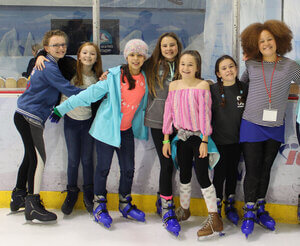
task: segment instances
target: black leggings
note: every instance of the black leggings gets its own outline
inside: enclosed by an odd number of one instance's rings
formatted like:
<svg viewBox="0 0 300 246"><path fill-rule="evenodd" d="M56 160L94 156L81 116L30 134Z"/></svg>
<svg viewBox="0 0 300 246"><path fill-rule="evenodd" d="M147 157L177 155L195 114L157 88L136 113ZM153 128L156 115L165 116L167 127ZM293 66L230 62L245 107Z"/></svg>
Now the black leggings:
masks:
<svg viewBox="0 0 300 246"><path fill-rule="evenodd" d="M162 142L164 138L164 134L162 133L162 129L157 129L151 128L151 133L156 150L160 163L160 167L159 188L160 194L166 196L171 196L172 194L172 183L173 165L172 158L167 158L163 156L162 151L163 144ZM170 141L172 140L175 135L175 133L170 136Z"/></svg>
<svg viewBox="0 0 300 246"><path fill-rule="evenodd" d="M261 198L265 198L268 188L270 177L271 168L278 152L281 143L275 140L270 139L262 142L246 142L242 144L244 158L245 160L246 172L244 182L244 188L245 202L256 202L256 200Z"/></svg>
<svg viewBox="0 0 300 246"><path fill-rule="evenodd" d="M185 141L179 140L177 144L177 153L178 163L180 170L180 181L183 185L191 182L193 162L193 157L195 161L194 168L198 182L203 189L209 187L211 184L208 173L208 168L209 162L208 157L203 158L199 158L199 147L202 141L200 137L196 136L191 136Z"/></svg>
<svg viewBox="0 0 300 246"><path fill-rule="evenodd" d="M43 138L43 129L27 122L23 115L16 112L14 116L14 122L16 127L20 134L23 141L24 147L24 157L22 162L19 168L16 187L20 189L26 189L26 185L28 182L28 190L29 194L38 194L40 190L45 161L46 161L46 156Z"/></svg>
<svg viewBox="0 0 300 246"><path fill-rule="evenodd" d="M217 198L223 199L223 194L224 180L225 182L225 197L227 200L230 194L235 194L238 172L238 166L241 154L241 144L237 143L235 144L217 145L218 150L220 154L220 160L214 168L214 172L213 183L216 190Z"/></svg>

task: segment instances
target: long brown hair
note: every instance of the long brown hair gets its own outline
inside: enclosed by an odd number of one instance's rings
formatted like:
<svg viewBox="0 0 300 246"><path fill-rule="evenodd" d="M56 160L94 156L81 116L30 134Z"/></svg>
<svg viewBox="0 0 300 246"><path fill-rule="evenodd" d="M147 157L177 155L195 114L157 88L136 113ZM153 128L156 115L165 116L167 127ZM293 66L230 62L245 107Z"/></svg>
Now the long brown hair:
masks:
<svg viewBox="0 0 300 246"><path fill-rule="evenodd" d="M156 96L156 93L155 88L156 84L161 88L163 88L163 82L166 78L169 73L169 66L166 60L162 54L161 51L161 43L163 38L166 37L170 37L176 40L177 45L178 49L178 53L175 58L174 63L175 61L175 68L176 66L175 75L177 72L177 65L182 49L182 45L179 39L175 33L171 32L166 32L159 37L153 52L150 58L147 60L146 65L146 76L147 78L149 91L151 95ZM161 64L163 67L163 74L161 78L159 75L159 70Z"/></svg>
<svg viewBox="0 0 300 246"><path fill-rule="evenodd" d="M77 56L76 75L74 79L74 84L77 86L83 85L82 66L83 68L82 64L79 59L79 55L83 47L89 46L93 46L95 48L97 56L96 61L93 66L92 69L98 79L102 75L103 71L102 66L102 62L100 50L96 44L90 42L86 42L80 46L77 52Z"/></svg>

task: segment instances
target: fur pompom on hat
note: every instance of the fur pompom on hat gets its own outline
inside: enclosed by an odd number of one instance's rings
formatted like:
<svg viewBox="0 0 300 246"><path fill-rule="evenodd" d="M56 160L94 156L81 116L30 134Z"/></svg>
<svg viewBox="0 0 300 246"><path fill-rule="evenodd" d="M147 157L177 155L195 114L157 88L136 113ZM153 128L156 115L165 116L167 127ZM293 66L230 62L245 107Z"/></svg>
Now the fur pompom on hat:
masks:
<svg viewBox="0 0 300 246"><path fill-rule="evenodd" d="M144 56L146 60L148 56L148 46L143 40L139 39L132 39L127 42L124 49L124 58L127 59L128 55L131 53L137 53Z"/></svg>

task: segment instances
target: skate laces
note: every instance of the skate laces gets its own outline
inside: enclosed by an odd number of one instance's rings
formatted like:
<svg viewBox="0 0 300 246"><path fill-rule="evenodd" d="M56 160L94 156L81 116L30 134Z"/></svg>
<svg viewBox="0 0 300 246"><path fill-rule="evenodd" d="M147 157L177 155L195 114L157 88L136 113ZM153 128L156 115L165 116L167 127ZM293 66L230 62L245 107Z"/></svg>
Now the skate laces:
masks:
<svg viewBox="0 0 300 246"><path fill-rule="evenodd" d="M212 227L213 221L213 216L214 216L213 214L209 214L207 219L200 225L203 226L200 230L201 231L205 230L206 228L210 227L213 232L214 232L213 225Z"/></svg>
<svg viewBox="0 0 300 246"><path fill-rule="evenodd" d="M42 199L41 200L39 196L37 199L38 205L40 208L45 209L44 203Z"/></svg>

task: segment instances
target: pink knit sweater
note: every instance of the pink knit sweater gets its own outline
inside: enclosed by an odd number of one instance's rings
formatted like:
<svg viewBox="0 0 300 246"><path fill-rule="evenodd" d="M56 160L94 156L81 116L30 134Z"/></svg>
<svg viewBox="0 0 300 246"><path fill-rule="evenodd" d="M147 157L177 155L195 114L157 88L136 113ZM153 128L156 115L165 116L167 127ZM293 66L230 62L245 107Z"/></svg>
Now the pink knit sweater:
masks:
<svg viewBox="0 0 300 246"><path fill-rule="evenodd" d="M183 129L193 131L201 131L202 134L206 136L210 135L212 133L211 120L211 95L209 90L199 89L194 88L190 89L184 89L169 91L167 99L165 105L163 125L163 134L172 134L173 130L172 125L177 129Z"/></svg>

